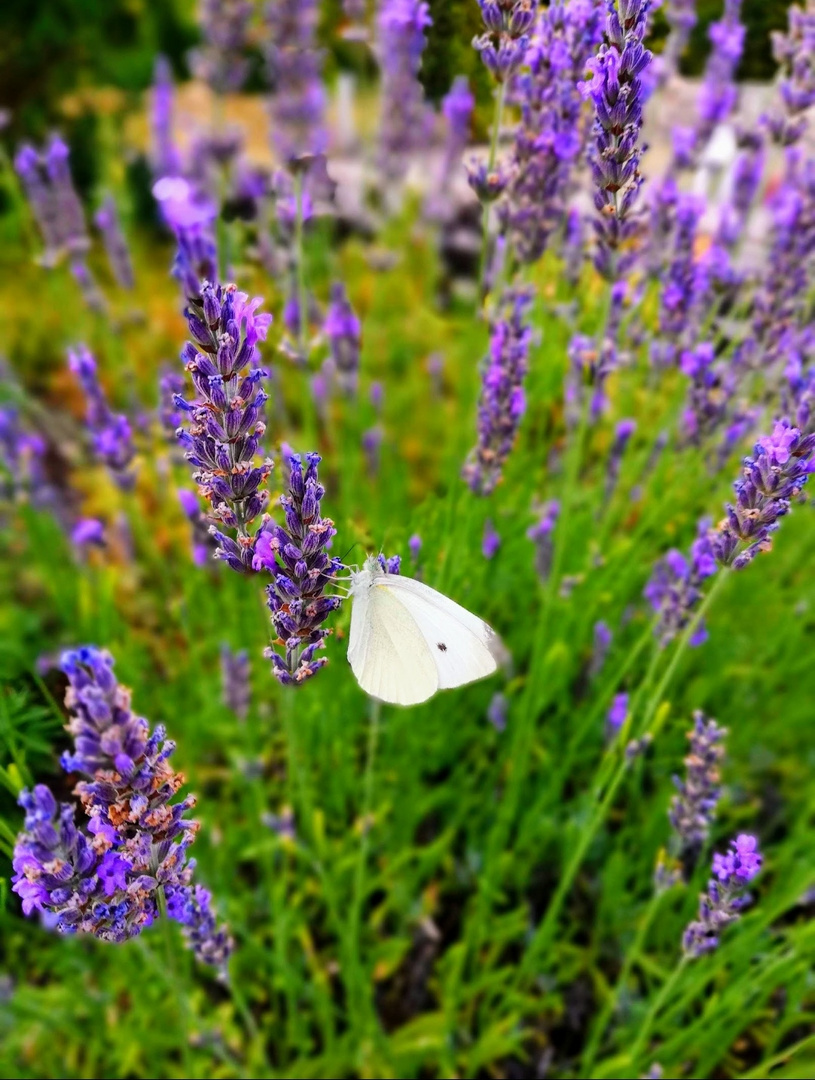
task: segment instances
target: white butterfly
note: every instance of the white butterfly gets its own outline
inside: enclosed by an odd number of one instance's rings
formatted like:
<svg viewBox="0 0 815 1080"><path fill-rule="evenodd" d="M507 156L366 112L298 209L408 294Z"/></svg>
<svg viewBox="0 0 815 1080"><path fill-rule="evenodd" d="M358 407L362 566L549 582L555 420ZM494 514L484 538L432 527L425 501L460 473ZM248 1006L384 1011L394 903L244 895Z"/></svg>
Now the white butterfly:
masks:
<svg viewBox="0 0 815 1080"><path fill-rule="evenodd" d="M348 659L359 684L368 694L385 702L406 706L424 702L440 689L457 687L495 673L503 651L499 638L486 623L442 594L415 579L385 572L376 557L369 557L361 570L351 573L350 588L352 603Z"/></svg>

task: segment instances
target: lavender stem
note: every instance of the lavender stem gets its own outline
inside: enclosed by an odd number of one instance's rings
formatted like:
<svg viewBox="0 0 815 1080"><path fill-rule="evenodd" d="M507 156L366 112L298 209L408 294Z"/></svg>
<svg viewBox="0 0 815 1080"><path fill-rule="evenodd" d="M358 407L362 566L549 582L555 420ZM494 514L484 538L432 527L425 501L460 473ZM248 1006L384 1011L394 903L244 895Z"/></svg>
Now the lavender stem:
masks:
<svg viewBox="0 0 815 1080"><path fill-rule="evenodd" d="M495 103L487 171L488 175L492 173L495 165L506 96L506 81L501 81L498 87L498 92L495 98ZM478 297L479 301L484 295L487 272L489 249L489 229L491 202L484 200L482 215L482 242L480 264Z"/></svg>

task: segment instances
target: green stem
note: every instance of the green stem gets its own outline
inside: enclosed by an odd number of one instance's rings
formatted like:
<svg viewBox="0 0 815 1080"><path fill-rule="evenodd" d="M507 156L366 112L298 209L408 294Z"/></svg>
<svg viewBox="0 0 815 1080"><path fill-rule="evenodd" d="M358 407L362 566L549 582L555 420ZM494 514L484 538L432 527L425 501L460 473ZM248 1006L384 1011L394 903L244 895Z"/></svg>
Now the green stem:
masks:
<svg viewBox="0 0 815 1080"><path fill-rule="evenodd" d="M492 172L495 165L506 96L506 83L502 82L495 97L495 102L491 137L487 168L488 173ZM484 294L487 271L489 247L490 203L485 200L482 212L482 244L480 260L479 283L479 289L478 294L479 300Z"/></svg>
<svg viewBox="0 0 815 1080"><path fill-rule="evenodd" d="M754 1069L742 1075L742 1080L757 1080L768 1077L771 1070L778 1065L786 1062L801 1051L810 1047L815 1047L815 1034L812 1034L773 1056L768 1060L762 1062Z"/></svg>
<svg viewBox="0 0 815 1080"><path fill-rule="evenodd" d="M298 314L298 351L300 362L305 363L307 359L308 317L304 258L303 229L304 180L302 171L296 171L293 178L296 203L296 210L294 236L294 249Z"/></svg>
<svg viewBox="0 0 815 1080"><path fill-rule="evenodd" d="M685 968L688 958L687 956L683 956L670 975L663 984L640 1027L636 1038L630 1052L631 1072L635 1071L636 1062L650 1035L654 1022L662 1008L675 988Z"/></svg>
<svg viewBox="0 0 815 1080"><path fill-rule="evenodd" d="M365 1002L367 996L365 988L366 977L362 956L363 952L360 939L361 916L365 898L365 878L370 845L371 821L376 753L378 744L381 714L381 702L371 698L367 745L362 816L360 824L361 836L354 883L354 890L349 925L349 944L353 950L354 962L354 982L356 987L357 1005L355 1012L359 1015L361 1009L368 1011Z"/></svg>
<svg viewBox="0 0 815 1080"><path fill-rule="evenodd" d="M641 955L644 942L652 924L662 898L666 894L654 891L640 922L636 935L626 954L623 965L613 989L595 1022L587 1045L581 1060L580 1071L583 1076L589 1077L601 1042L609 1023L616 1011L621 993L626 985L631 971Z"/></svg>
<svg viewBox="0 0 815 1080"><path fill-rule="evenodd" d="M584 827L559 881L558 886L523 958L516 970L515 984L534 972L540 956L550 944L555 932L564 901L569 893L591 843L607 815L627 772L628 762L622 753L616 771L602 799ZM657 717L657 711L667 689L689 645L691 639L701 623L728 575L726 570L721 570L712 588L684 631L669 665L647 705L642 723L637 731L632 728L632 736L639 738L648 733L655 737L667 716ZM592 784L591 789L595 791L596 785Z"/></svg>

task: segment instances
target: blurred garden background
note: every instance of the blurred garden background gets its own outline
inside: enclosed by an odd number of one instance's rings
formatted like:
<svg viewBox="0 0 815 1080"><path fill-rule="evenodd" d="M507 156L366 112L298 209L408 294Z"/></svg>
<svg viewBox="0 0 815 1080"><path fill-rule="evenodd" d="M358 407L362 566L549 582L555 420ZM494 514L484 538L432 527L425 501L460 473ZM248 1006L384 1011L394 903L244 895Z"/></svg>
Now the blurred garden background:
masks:
<svg viewBox="0 0 815 1080"><path fill-rule="evenodd" d="M815 737L815 578L811 570L815 376L815 6L770 0L564 0L165 0L5 0L0 9L0 1072L9 1077L815 1077ZM405 710L364 695L346 662L350 614L346 568L377 554L487 619L506 646L498 674Z"/></svg>

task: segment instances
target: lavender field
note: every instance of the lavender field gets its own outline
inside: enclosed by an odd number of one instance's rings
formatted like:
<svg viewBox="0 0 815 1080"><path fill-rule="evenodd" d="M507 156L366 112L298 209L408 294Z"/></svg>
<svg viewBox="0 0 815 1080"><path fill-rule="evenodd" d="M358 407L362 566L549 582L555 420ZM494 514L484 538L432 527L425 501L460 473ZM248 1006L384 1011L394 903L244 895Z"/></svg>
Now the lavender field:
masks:
<svg viewBox="0 0 815 1080"><path fill-rule="evenodd" d="M0 1073L17 1078L750 1078L815 1076L815 574L815 523L808 484L815 462L815 1L781 6L772 36L746 0L468 0L469 6L416 0L201 0L172 59L151 46L148 89L125 94L87 78L41 115L29 105L0 111L0 1037ZM774 79L743 81L752 48L772 59Z"/></svg>

